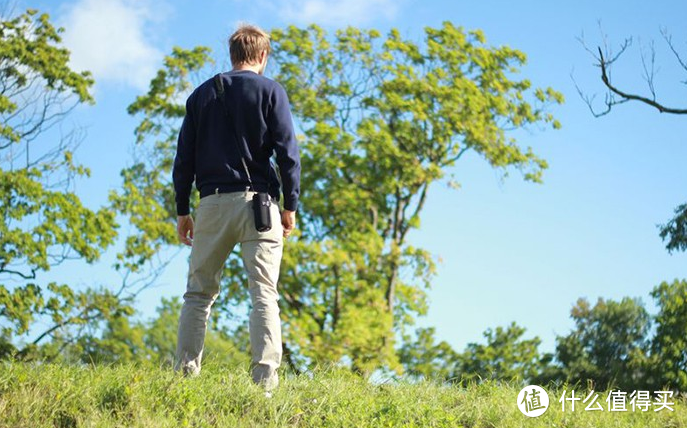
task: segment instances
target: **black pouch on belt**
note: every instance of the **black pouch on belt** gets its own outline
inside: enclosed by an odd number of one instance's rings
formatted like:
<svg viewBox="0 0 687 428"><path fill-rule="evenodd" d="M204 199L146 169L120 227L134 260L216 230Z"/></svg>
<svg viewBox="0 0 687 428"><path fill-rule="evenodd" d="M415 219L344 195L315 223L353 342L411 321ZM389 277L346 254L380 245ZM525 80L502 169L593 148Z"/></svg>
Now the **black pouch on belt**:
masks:
<svg viewBox="0 0 687 428"><path fill-rule="evenodd" d="M272 225L271 222L271 200L270 195L266 192L259 192L254 195L252 200L254 215L256 229L260 232L265 232L270 230Z"/></svg>

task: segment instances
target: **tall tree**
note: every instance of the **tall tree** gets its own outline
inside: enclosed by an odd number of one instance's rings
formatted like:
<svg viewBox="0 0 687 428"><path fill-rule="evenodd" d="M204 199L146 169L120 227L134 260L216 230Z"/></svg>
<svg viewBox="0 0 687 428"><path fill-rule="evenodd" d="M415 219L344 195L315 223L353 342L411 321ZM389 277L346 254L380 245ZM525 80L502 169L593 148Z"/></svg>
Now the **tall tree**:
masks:
<svg viewBox="0 0 687 428"><path fill-rule="evenodd" d="M460 357L460 361L455 378L470 381L496 380L512 382L520 382L531 381L545 371L552 358L551 354L540 355L538 348L541 343L541 338L523 339L526 329L513 322L505 328L488 329L484 333L487 344L470 343Z"/></svg>
<svg viewBox="0 0 687 428"><path fill-rule="evenodd" d="M399 355L400 361L403 366L405 375L417 378L431 379L447 381L459 380L455 378L460 356L447 342L443 341L435 344L435 334L436 330L433 326L428 328L420 328L415 331L415 338L405 337L401 347L399 349Z"/></svg>
<svg viewBox="0 0 687 428"><path fill-rule="evenodd" d="M534 89L528 79L513 80L526 55L509 47L489 47L481 30L467 32L446 21L440 28L426 28L422 45L405 39L394 28L384 37L377 31L349 27L329 36L318 25L273 30L275 78L285 86L304 136L301 142L303 171L299 237L287 243L280 282L287 344L292 354L300 355L293 363L307 364L321 360L350 361L353 369L365 373L380 367L400 370L393 339L413 323L414 317L427 312L426 292L435 271L430 252L407 244L408 232L420 225L420 216L431 186L468 151L473 151L505 174L511 167L521 171L526 180L539 182L547 163L528 148L521 147L506 131L544 122L560 127L546 107L563 101L562 95L550 88ZM240 302L228 294L226 301L232 307Z"/></svg>
<svg viewBox="0 0 687 428"><path fill-rule="evenodd" d="M604 390L612 387L623 389L636 389L646 385L646 365L648 353L648 343L647 336L650 325L650 317L638 299L624 298L619 302L601 299L593 306L583 298L578 300L570 312L575 324L575 329L566 336L556 338L556 358L560 366L559 377L570 382L579 382L584 385L591 380L596 390Z"/></svg>
<svg viewBox="0 0 687 428"><path fill-rule="evenodd" d="M46 131L61 121L76 105L94 102L88 91L94 82L88 72L78 73L69 68L69 52L61 45L60 30L51 25L48 14L40 14L35 10L29 10L17 16L1 18L0 27L0 282L0 319L5 320L0 336L2 355L28 356L37 345L48 338L67 335L65 328L74 325L84 328L94 319L121 310L120 305L112 292L99 289L76 290L68 284L42 283L38 274L71 259L81 259L89 263L96 261L104 249L112 243L116 235L114 213L106 207L95 210L86 208L73 189L74 178L89 175L91 171L73 161L73 151L79 141L77 131L59 136L55 131L48 138ZM35 338L26 344L16 347L37 319L49 325L44 331L35 331Z"/></svg>

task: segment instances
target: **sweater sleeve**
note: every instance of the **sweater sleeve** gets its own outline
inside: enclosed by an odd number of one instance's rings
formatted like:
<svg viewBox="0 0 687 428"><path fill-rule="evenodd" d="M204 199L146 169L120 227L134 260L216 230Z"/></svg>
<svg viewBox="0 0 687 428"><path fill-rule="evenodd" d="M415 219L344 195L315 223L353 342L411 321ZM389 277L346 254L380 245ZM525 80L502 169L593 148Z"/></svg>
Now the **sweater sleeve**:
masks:
<svg viewBox="0 0 687 428"><path fill-rule="evenodd" d="M272 92L270 101L271 107L268 115L267 122L274 144L277 164L280 172L284 202L284 209L291 211L297 211L300 190L300 173L301 169L299 151L296 140L289 102L286 92L281 85L277 84Z"/></svg>
<svg viewBox="0 0 687 428"><path fill-rule="evenodd" d="M190 213L190 205L189 201L193 183L195 176L195 132L191 109L191 96L186 103L186 113L179 134L176 154L173 167L173 178L177 215L182 216Z"/></svg>

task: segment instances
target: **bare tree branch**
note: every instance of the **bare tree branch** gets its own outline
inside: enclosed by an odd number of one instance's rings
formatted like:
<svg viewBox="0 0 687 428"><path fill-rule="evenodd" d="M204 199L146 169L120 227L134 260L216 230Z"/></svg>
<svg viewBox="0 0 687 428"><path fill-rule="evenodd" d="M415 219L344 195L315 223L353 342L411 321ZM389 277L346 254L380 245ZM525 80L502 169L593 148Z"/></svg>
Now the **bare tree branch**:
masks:
<svg viewBox="0 0 687 428"><path fill-rule="evenodd" d="M601 69L601 79L608 90L604 98L605 110L597 111L593 105L596 95L586 95L577 83L571 71L571 78L579 95L589 108L591 113L596 117L604 116L610 112L613 106L625 103L629 101L639 101L655 108L661 113L682 114L687 114L687 108L681 108L669 107L658 101L655 88L656 62L655 45L652 40L648 54L640 44L640 51L643 73L642 77L646 81L649 88L650 96L644 96L624 91L612 83L612 66L632 43L632 38L626 38L620 46L618 52L614 54L610 48L606 34L601 31L602 45L593 50L585 43L583 35L577 38L584 48L595 60L595 65ZM682 59L666 29L662 27L661 34L682 68L687 69L687 63Z"/></svg>
<svg viewBox="0 0 687 428"><path fill-rule="evenodd" d="M653 100L643 96L627 93L616 88L610 81L607 71L607 67L611 62L606 61L603 55L601 48L599 46L598 50L600 57L599 64L601 68L601 78L603 82L610 91L627 100L634 100L639 101L654 107L662 113L683 114L687 114L687 109L667 107Z"/></svg>
<svg viewBox="0 0 687 428"><path fill-rule="evenodd" d="M683 69L687 70L687 62L685 62L677 51L672 41L672 36L667 33L667 29L661 28L661 33L664 39L667 43L670 49ZM683 83L687 83L687 82L683 81Z"/></svg>
<svg viewBox="0 0 687 428"><path fill-rule="evenodd" d="M6 264L3 263L0 267L0 273L5 273L17 275L24 279L35 279L36 277L36 269L31 269L31 273L30 274L26 274L20 271L17 271L5 268Z"/></svg>
<svg viewBox="0 0 687 428"><path fill-rule="evenodd" d="M640 44L640 53L642 64L643 72L643 76L647 84L652 95L652 100L656 101L656 94L654 82L654 78L656 73L655 64L655 47L653 39L650 46L650 62L651 63L647 64L647 59L643 48Z"/></svg>

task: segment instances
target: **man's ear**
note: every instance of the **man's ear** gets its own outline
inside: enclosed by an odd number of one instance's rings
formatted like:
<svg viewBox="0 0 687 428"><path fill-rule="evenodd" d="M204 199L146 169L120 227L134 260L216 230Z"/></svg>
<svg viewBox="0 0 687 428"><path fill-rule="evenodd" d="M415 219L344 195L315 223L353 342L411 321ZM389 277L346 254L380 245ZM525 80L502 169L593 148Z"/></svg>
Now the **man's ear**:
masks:
<svg viewBox="0 0 687 428"><path fill-rule="evenodd" d="M264 49L261 53L260 60L260 67L259 74L263 75L266 68L266 65L268 57L267 51L265 50Z"/></svg>

